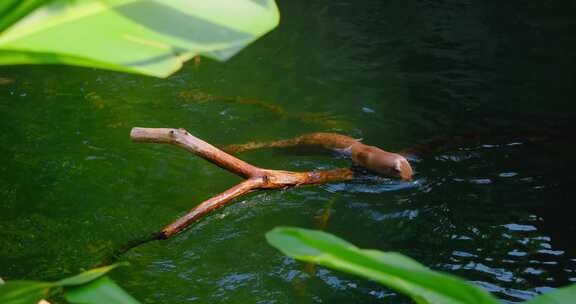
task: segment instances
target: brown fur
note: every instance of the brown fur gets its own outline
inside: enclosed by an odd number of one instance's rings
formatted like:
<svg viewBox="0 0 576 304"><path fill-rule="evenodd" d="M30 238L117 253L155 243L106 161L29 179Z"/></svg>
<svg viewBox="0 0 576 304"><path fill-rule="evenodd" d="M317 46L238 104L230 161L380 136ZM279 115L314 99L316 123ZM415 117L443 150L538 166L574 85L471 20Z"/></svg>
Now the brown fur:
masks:
<svg viewBox="0 0 576 304"><path fill-rule="evenodd" d="M411 180L413 172L409 162L402 156L396 153L392 153L373 146L365 145L361 143L352 145L352 159L354 163L362 166L376 173L386 176L399 178L405 181Z"/></svg>
<svg viewBox="0 0 576 304"><path fill-rule="evenodd" d="M278 148L294 146L318 146L326 149L350 151L354 164L362 166L374 172L385 176L399 178L405 181L411 180L413 172L409 162L402 155L383 150L377 147L363 144L358 140L348 136L335 133L326 133L320 132L303 135L292 139L264 143L252 142L241 145L234 145L226 147L225 150L232 153L237 153L260 148Z"/></svg>
<svg viewBox="0 0 576 304"><path fill-rule="evenodd" d="M386 176L399 178L406 181L412 180L413 171L409 163L406 158L399 154L386 151L374 146L365 145L356 139L343 135L335 133L311 133L289 140L277 142L282 146L285 144L290 143L289 145L314 145L329 149L351 150L352 161L356 164L364 167L376 173Z"/></svg>

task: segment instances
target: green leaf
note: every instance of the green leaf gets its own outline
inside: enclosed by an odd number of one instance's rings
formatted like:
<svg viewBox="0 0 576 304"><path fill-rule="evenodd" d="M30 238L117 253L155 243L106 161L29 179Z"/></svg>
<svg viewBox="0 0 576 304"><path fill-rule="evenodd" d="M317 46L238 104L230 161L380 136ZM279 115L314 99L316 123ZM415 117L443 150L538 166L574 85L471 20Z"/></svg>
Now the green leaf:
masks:
<svg viewBox="0 0 576 304"><path fill-rule="evenodd" d="M299 260L317 263L324 266L358 275L378 282L398 291L411 297L418 303L439 303L468 304L477 303L494 304L499 303L489 293L467 282L450 275L430 270L412 259L397 253L386 253L375 250L363 250L335 236L324 232L304 229L285 227L278 227L267 233L266 237L269 243L287 255Z"/></svg>
<svg viewBox="0 0 576 304"><path fill-rule="evenodd" d="M84 272L78 275L63 279L53 283L26 281L12 281L0 286L0 303L5 304L36 304L43 298L47 297L50 288L57 287L64 287L64 294L67 300L73 303L83 303L87 304L96 303L108 303L112 304L117 303L139 303L107 277L105 275L112 270L120 266L126 265L126 263L119 263L111 265L93 269Z"/></svg>
<svg viewBox="0 0 576 304"><path fill-rule="evenodd" d="M81 273L75 276L69 277L56 282L53 284L60 286L68 286L81 285L97 279L103 276L112 270L120 266L125 266L127 263L120 263L98 268L92 269Z"/></svg>
<svg viewBox="0 0 576 304"><path fill-rule="evenodd" d="M545 294L540 295L531 300L526 302L526 304L571 304L576 303L576 284L566 287L560 288Z"/></svg>
<svg viewBox="0 0 576 304"><path fill-rule="evenodd" d="M72 303L93 304L138 304L139 302L128 294L109 278L104 276L88 284L77 287L74 287L65 289L64 294L66 300Z"/></svg>
<svg viewBox="0 0 576 304"><path fill-rule="evenodd" d="M10 281L0 286L0 303L5 304L36 304L43 298L47 296L50 288L54 286L53 284L44 282L28 281Z"/></svg>
<svg viewBox="0 0 576 304"><path fill-rule="evenodd" d="M0 56L0 64L68 64L101 68L164 77L179 69L185 61L198 54L204 55L220 60L226 60L255 39L269 31L278 24L279 14L274 0L127 0L87 0L65 1L60 0L51 2L9 28L0 37Z"/></svg>
<svg viewBox="0 0 576 304"><path fill-rule="evenodd" d="M0 3L0 33L8 27L21 19L26 16L39 7L53 0L2 0Z"/></svg>

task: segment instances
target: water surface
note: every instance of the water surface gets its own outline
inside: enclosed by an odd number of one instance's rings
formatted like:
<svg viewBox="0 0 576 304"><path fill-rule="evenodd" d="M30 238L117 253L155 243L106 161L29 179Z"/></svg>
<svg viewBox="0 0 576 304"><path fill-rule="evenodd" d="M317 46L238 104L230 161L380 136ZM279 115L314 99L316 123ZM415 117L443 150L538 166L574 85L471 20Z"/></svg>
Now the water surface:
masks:
<svg viewBox="0 0 576 304"><path fill-rule="evenodd" d="M483 135L428 154L415 161L416 179L408 184L371 176L351 182L253 194L216 213L172 240L147 244L121 257L132 265L115 273L112 277L144 303L400 303L408 300L374 283L320 267L313 275L305 272L305 265L283 256L264 241L264 233L278 225L319 228L318 215L331 212L325 230L345 238L361 247L402 252L435 269L462 276L513 303L576 281L576 247L573 238L576 229L570 209L575 187L571 164L576 149L567 130L573 117L575 44L574 3L560 0L552 4L523 1L510 4L499 1L365 1L278 1L283 16L281 26L225 64L203 60L197 68L190 64L167 80L74 67L0 67L0 276L6 279L56 279L93 266L121 244L163 227L195 204L239 182L239 178L174 147L131 143L128 138L130 127L181 127L216 145L285 138L315 131L341 132L395 152L434 139L465 133ZM348 161L330 153L269 150L243 154L242 158L264 167L294 170L348 166Z"/></svg>

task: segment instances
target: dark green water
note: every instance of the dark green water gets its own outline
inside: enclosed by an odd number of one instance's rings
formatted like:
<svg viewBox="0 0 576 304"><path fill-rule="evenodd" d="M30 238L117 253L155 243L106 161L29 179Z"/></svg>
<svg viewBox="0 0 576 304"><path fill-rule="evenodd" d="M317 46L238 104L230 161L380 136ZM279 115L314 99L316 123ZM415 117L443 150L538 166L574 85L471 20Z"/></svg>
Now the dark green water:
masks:
<svg viewBox="0 0 576 304"><path fill-rule="evenodd" d="M436 269L465 277L512 303L576 281L576 226L572 209L575 180L571 164L576 149L568 132L575 108L576 19L574 1L537 2L388 0L384 1L279 1L283 17L281 26L225 64L203 61L197 69L190 65L166 80L70 67L0 67L0 248L0 276L6 279L56 279L93 266L118 246L164 226L197 203L237 183L239 178L174 147L131 143L127 137L131 127L182 127L215 145L284 138L314 131L338 131L393 151L439 137L468 132L506 134L498 137L481 137L426 156L414 163L417 179L409 185L377 177L352 182L253 194L214 214L172 240L147 244L122 256L132 266L116 272L112 277L144 303L400 303L408 300L372 282L322 268L313 276L303 273L304 265L284 257L264 241L264 233L278 225L317 228L316 217L333 202L326 230L363 247L400 251ZM297 170L345 166L348 162L329 154L312 154L296 151L259 151L241 157L263 167ZM535 134L555 139L528 144L525 139ZM246 102L230 102L237 97Z"/></svg>

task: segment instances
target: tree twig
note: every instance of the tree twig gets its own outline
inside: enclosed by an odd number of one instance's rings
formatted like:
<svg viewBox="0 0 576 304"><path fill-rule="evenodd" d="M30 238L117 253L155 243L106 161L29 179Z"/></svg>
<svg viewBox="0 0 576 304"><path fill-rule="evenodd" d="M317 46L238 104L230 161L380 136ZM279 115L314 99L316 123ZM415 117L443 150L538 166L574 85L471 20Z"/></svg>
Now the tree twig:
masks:
<svg viewBox="0 0 576 304"><path fill-rule="evenodd" d="M243 177L244 181L217 195L197 205L186 214L163 228L157 236L158 239L166 239L172 237L214 210L226 205L241 196L257 190L282 189L303 185L316 184L351 180L354 176L354 172L348 168L320 171L299 172L265 169L254 166L227 153L192 135L184 129L160 128L133 128L130 135L132 140L136 142L163 143L175 145L195 154L224 169Z"/></svg>

